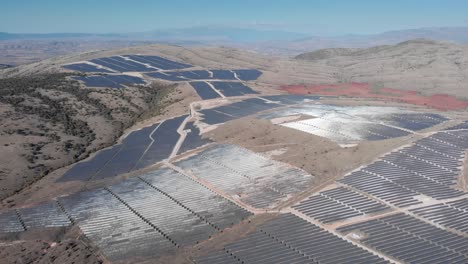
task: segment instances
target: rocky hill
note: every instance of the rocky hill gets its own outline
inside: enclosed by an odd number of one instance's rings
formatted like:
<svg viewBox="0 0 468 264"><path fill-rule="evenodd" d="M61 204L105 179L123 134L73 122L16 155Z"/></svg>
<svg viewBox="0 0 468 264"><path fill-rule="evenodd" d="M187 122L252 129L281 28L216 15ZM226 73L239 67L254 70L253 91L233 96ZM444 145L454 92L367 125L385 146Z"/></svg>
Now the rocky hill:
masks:
<svg viewBox="0 0 468 264"><path fill-rule="evenodd" d="M422 39L403 42L396 45L387 45L361 49L326 49L298 55L297 60L306 61L314 65L322 65L335 68L338 74L338 82L358 82L373 83L377 85L408 90L415 90L426 94L445 93L468 98L468 46L449 43L437 42Z"/></svg>

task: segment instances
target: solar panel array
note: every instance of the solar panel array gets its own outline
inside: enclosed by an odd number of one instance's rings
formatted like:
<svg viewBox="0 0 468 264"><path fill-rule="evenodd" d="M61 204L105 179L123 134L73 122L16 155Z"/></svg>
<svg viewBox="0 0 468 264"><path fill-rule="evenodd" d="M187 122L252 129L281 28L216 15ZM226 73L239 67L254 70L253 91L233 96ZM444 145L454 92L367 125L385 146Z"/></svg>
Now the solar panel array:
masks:
<svg viewBox="0 0 468 264"><path fill-rule="evenodd" d="M94 59L89 61L95 64L103 66L112 70L116 72L145 72L157 70L155 68L146 66L146 65L130 60L127 58L119 56L113 56L111 57Z"/></svg>
<svg viewBox="0 0 468 264"><path fill-rule="evenodd" d="M174 251L179 246L190 246L207 239L212 235L249 217L251 213L218 195L192 179L171 169L166 168L144 174L139 177L129 179L109 187L86 191L59 198L57 202L46 203L34 207L8 211L0 213L0 233L19 232L35 228L60 227L76 223L88 238L103 251L106 256L112 261L137 259L147 257L158 257Z"/></svg>
<svg viewBox="0 0 468 264"><path fill-rule="evenodd" d="M463 138L468 135L468 131L459 131L454 134L448 134L448 132L440 132L425 138L417 141L412 145L391 153L382 157L380 161L377 161L353 173L338 182L341 183L400 207L405 207L422 203L416 196L420 195L437 199L442 199L455 198L464 195L464 192L455 189L451 186L457 181L464 152L468 146L468 142Z"/></svg>
<svg viewBox="0 0 468 264"><path fill-rule="evenodd" d="M458 235L436 227L432 225L405 214L400 213L368 221L339 228L337 230L343 234L356 233L360 238L358 240L361 244L386 255L398 261L405 263L468 263L468 238L464 236Z"/></svg>
<svg viewBox="0 0 468 264"><path fill-rule="evenodd" d="M249 87L239 82L217 82L190 82L191 85L202 99L208 99L219 98L221 94L226 97L241 96L249 94L258 94Z"/></svg>
<svg viewBox="0 0 468 264"><path fill-rule="evenodd" d="M198 112L202 115L202 122L212 125L213 124L218 124L226 122L232 120L255 114L259 112L275 108L280 106L279 104L266 102L267 101L257 98L250 98L252 99L247 99L234 103L209 109L205 109Z"/></svg>
<svg viewBox="0 0 468 264"><path fill-rule="evenodd" d="M276 162L244 149L233 145L222 144L213 146L196 155L175 163L175 165L198 178L208 182L212 185L233 197L239 196L241 201L254 207L261 208L269 208L274 207L280 202L286 200L290 195L303 191L313 181L313 177L301 170Z"/></svg>
<svg viewBox="0 0 468 264"><path fill-rule="evenodd" d="M223 251L219 251L206 256L195 259L195 262L199 264L236 263L328 263L332 264L337 263L387 263L389 262L340 238L319 227L291 214L283 214L259 226L255 232L242 239L224 246Z"/></svg>
<svg viewBox="0 0 468 264"><path fill-rule="evenodd" d="M151 186L172 197L178 203L183 205L194 213L206 219L211 225L220 230L233 225L251 215L252 214L242 208L218 195L204 186L196 182L187 176L181 174L171 169L160 169L140 176L141 179Z"/></svg>
<svg viewBox="0 0 468 264"><path fill-rule="evenodd" d="M257 92L256 92L249 87L239 82L228 82L214 81L216 82L211 82L211 85L217 90L221 92L224 96L228 97L237 96L241 96L249 94L257 94Z"/></svg>
<svg viewBox="0 0 468 264"><path fill-rule="evenodd" d="M252 81L258 79L263 72L257 70L251 69L242 69L240 70L202 70L180 71L170 71L160 72L164 74L151 73L147 73L148 76L165 80L170 81L184 81L207 80L215 80L238 81Z"/></svg>
<svg viewBox="0 0 468 264"><path fill-rule="evenodd" d="M434 126L444 122L448 119L437 114L417 113L405 113L401 109L390 107L348 106L327 105L319 104L303 104L304 102L314 100L319 98L307 97L275 96L263 96L261 97L272 102L276 102L290 106L259 116L263 119L273 119L281 117L302 115L313 116L314 118L282 123L282 126L287 127L322 137L328 138L340 144L350 144L365 140L371 141L387 139L406 136L415 131Z"/></svg>
<svg viewBox="0 0 468 264"><path fill-rule="evenodd" d="M253 69L249 69L227 70L223 69L209 70L192 70L180 71L183 69L194 67L191 65L177 62L157 56L135 55L122 55L93 59L88 62L65 65L63 67L67 69L72 70L89 73L120 73L135 72L144 73L150 77L173 82L187 81L214 80L221 80L230 82L214 82L210 84L203 82L191 82L192 85L202 99L211 99L220 97L218 93L211 87L214 86L220 92L227 96L237 96L256 93L249 87L241 83L243 81L252 81L258 79L263 72ZM144 80L140 78L121 74L119 75L107 75L77 76L72 78L83 82L86 86L95 87L122 88L126 85L135 84L145 84Z"/></svg>
<svg viewBox="0 0 468 264"><path fill-rule="evenodd" d="M161 232L167 236L178 245L184 246L188 245L192 245L207 239L217 230L212 226L202 217L181 206L169 197L137 178L133 178L109 187L109 190L127 206L139 214L139 216L149 222L152 226L156 226Z"/></svg>
<svg viewBox="0 0 468 264"><path fill-rule="evenodd" d="M241 69L237 70L233 70L233 71L237 76L237 78L243 81L252 81L257 79L261 76L262 72L258 70L254 69Z"/></svg>
<svg viewBox="0 0 468 264"><path fill-rule="evenodd" d="M456 201L438 204L412 209L411 212L416 214L438 225L466 234L468 234L468 199L464 199Z"/></svg>
<svg viewBox="0 0 468 264"><path fill-rule="evenodd" d="M382 116L381 121L385 123L390 125L399 127L414 131L417 131L432 127L441 123L448 120L448 119L439 115L435 114L430 114L408 113L400 113L398 114L386 115Z"/></svg>
<svg viewBox="0 0 468 264"><path fill-rule="evenodd" d="M9 233L25 231L26 229L17 211L13 209L11 209L7 211L0 212L0 233Z"/></svg>
<svg viewBox="0 0 468 264"><path fill-rule="evenodd" d="M331 106L306 106L304 107L298 107L288 108L272 114L268 115L262 118L276 118L274 117L302 114L306 114L316 116L316 118L284 123L283 126L299 130L308 133L323 137L328 138L339 143L346 144L358 142L364 140L372 141L400 137L408 135L413 131L425 129L446 121L447 119L439 115L432 114L412 113L391 113L391 111L380 113L372 113L372 107L367 114L361 112L366 108Z"/></svg>
<svg viewBox="0 0 468 264"><path fill-rule="evenodd" d="M254 90L242 83L238 82L224 82L220 81L206 82L197 81L199 82L190 82L191 85L202 99L210 99L219 98L221 94L226 97L241 96L251 94L258 94Z"/></svg>
<svg viewBox="0 0 468 264"><path fill-rule="evenodd" d="M190 85L194 88L197 93L203 100L219 98L221 97L219 93L215 91L211 85L209 83L205 82L190 82Z"/></svg>
<svg viewBox="0 0 468 264"><path fill-rule="evenodd" d="M193 121L191 122L187 122L183 130L187 132L187 134L184 141L180 147L178 153L179 154L181 154L188 151L196 149L212 142L210 139L202 138L199 128L197 127Z"/></svg>
<svg viewBox="0 0 468 264"><path fill-rule="evenodd" d="M42 204L29 208L18 209L18 212L27 230L28 229L38 228L59 227L63 227L68 226L72 224L70 220L63 210L59 206L56 202L50 202Z"/></svg>
<svg viewBox="0 0 468 264"><path fill-rule="evenodd" d="M308 133L327 138L340 143L350 143L364 140L373 141L405 136L409 134L409 132L399 129L382 125L383 124L377 124L358 122L348 123L350 122L331 121L320 118L313 118L315 119L310 119L292 122L284 124L282 125Z"/></svg>
<svg viewBox="0 0 468 264"><path fill-rule="evenodd" d="M92 63L77 63L62 66L67 69L83 72L103 72L107 73L118 72L150 72L160 70L171 70L189 68L193 66L191 65L177 62L157 56L133 55L125 55L121 56L114 56L94 59L89 61Z"/></svg>
<svg viewBox="0 0 468 264"><path fill-rule="evenodd" d="M86 236L103 251L107 258L113 261L138 257L153 256L165 253L175 249L174 244L153 226L144 220L115 197L108 191L104 189L83 192L70 196L59 199L65 209L71 216Z"/></svg>
<svg viewBox="0 0 468 264"><path fill-rule="evenodd" d="M63 175L58 181L97 180L115 176L135 170L147 167L168 158L171 154L180 137L177 130L182 123L188 116L184 116L176 117L133 132L126 137L121 144L114 145L113 147L100 151L92 158L76 164ZM186 150L192 146L185 145Z"/></svg>
<svg viewBox="0 0 468 264"><path fill-rule="evenodd" d="M306 215L317 220L327 224L338 221L367 214L372 214L391 209L389 207L358 193L343 187L340 187L322 192L318 195L312 196L302 201L297 205L293 206L293 208Z"/></svg>
<svg viewBox="0 0 468 264"><path fill-rule="evenodd" d="M5 233L20 232L32 229L38 229L69 226L72 224L69 218L56 202L49 202L34 206L29 208L11 209L0 213L0 233Z"/></svg>
<svg viewBox="0 0 468 264"><path fill-rule="evenodd" d="M159 56L139 55L124 55L121 57L124 57L140 63L146 65L159 69L164 70L183 69L193 67L192 65L181 63L164 58Z"/></svg>
<svg viewBox="0 0 468 264"><path fill-rule="evenodd" d="M83 82L86 86L91 87L114 88L119 89L117 88L122 88L127 85L141 85L146 83L142 78L126 75L93 75L91 76L78 76L72 77L72 79Z"/></svg>
<svg viewBox="0 0 468 264"><path fill-rule="evenodd" d="M77 71L89 73L114 73L111 71L98 66L86 63L78 63L74 64L64 65L63 67L67 69Z"/></svg>

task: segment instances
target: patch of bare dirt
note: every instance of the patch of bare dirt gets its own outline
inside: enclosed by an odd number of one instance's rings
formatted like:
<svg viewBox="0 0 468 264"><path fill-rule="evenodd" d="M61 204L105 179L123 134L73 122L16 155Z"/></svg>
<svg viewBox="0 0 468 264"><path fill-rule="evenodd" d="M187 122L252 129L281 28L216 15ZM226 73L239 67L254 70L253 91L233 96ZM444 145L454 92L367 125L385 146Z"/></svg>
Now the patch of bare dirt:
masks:
<svg viewBox="0 0 468 264"><path fill-rule="evenodd" d="M40 230L31 230L18 234L11 234L0 237L0 263L16 263L21 264L25 263L38 264L46 264L57 263L55 264L90 263L94 264L103 263L108 263L99 251L94 247L90 245L88 240L82 236L77 228L74 227L70 229L60 228L51 228Z"/></svg>

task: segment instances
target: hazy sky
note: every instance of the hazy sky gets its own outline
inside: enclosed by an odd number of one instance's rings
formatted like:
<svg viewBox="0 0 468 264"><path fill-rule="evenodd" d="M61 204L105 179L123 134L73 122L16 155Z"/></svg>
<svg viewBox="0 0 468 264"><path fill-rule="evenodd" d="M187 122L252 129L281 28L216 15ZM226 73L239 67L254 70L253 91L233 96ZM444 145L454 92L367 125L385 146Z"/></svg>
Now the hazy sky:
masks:
<svg viewBox="0 0 468 264"><path fill-rule="evenodd" d="M158 29L216 25L220 26L249 27L264 29L278 29L318 35L355 34L366 34L399 29L439 26L468 26L468 0L321 0L149 0L76 0L72 1L62 0L0 0L0 32L30 33L77 32L91 33L126 32L138 32Z"/></svg>

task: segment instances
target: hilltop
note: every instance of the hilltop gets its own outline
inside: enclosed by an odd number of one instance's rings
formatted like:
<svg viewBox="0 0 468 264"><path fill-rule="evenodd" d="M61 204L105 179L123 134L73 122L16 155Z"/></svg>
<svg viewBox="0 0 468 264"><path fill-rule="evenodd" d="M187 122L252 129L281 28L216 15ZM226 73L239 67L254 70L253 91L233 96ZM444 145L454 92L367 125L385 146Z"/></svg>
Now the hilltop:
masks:
<svg viewBox="0 0 468 264"><path fill-rule="evenodd" d="M296 59L309 62L314 65L322 65L333 68L338 72L337 81L342 83L355 82L371 83L380 86L416 91L426 94L446 93L454 96L468 97L467 81L468 75L468 46L420 39L400 43L396 45L388 45L359 49L325 49L298 55Z"/></svg>

